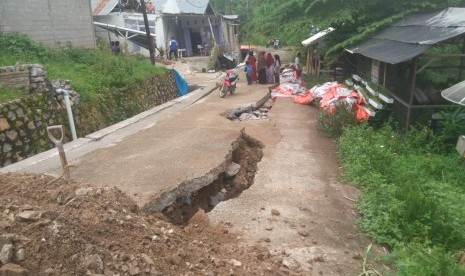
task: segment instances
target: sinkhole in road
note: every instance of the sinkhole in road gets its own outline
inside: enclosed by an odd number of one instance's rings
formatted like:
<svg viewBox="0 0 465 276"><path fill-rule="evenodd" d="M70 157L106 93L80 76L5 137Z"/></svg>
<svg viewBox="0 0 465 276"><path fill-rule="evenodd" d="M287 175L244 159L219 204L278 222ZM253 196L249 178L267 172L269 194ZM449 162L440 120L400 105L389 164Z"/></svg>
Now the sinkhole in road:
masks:
<svg viewBox="0 0 465 276"><path fill-rule="evenodd" d="M263 146L261 142L246 134L242 133L241 137L238 141L238 146L232 153L232 160L229 160L227 168L224 172L220 173L216 179L210 184L200 189L189 194L184 195L176 199L174 203L162 210L162 213L167 219L174 224L183 226L187 224L189 220L200 208L207 212L212 211L214 207L221 202L238 197L243 191L249 188L253 184L255 175L257 171L257 165L263 155L262 150ZM241 165L237 172L237 165Z"/></svg>

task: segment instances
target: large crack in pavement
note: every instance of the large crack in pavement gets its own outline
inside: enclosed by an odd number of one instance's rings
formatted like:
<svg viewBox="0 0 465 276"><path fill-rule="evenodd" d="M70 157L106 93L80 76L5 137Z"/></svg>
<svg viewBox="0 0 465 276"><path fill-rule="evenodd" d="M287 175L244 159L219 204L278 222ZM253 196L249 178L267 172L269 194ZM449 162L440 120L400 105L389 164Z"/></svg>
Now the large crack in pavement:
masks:
<svg viewBox="0 0 465 276"><path fill-rule="evenodd" d="M238 197L242 192L253 185L255 175L257 171L257 164L261 159L263 154L262 149L263 145L257 140L242 131L239 139L234 142L233 150L227 155L224 162L219 166L213 170L203 179L203 183L211 181L202 187L191 192L182 192L171 205L163 209L162 213L173 223L179 225L186 225L190 219L201 209L205 212L209 212L217 205L221 202ZM192 182L186 185L192 189ZM196 184L201 182L196 178Z"/></svg>
<svg viewBox="0 0 465 276"><path fill-rule="evenodd" d="M197 211L200 208L208 212L221 201L230 199L236 197L245 189L251 186L257 169L257 163L261 160L263 144L245 133L243 128L235 139L231 144L229 151L223 158L223 162L202 176L182 182L173 190L165 192L159 195L150 202L144 205L143 209L147 212L152 213L164 213L174 224L185 224Z"/></svg>

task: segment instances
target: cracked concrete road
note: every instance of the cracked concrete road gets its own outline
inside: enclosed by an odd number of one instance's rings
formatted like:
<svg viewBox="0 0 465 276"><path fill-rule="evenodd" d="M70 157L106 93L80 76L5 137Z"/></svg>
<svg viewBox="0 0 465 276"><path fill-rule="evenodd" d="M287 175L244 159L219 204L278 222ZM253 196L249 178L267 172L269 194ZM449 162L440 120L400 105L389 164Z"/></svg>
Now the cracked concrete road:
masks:
<svg viewBox="0 0 465 276"><path fill-rule="evenodd" d="M316 129L317 116L315 108L294 104L291 99L280 98L269 112L270 121L256 121L240 122L245 128L245 132L264 143L264 156L258 166L258 171L253 185L236 199L222 202L208 214L213 223L228 222L234 230L242 232L241 242L247 245L261 244L267 246L276 254L282 254L285 264L292 270L300 267L311 274L334 275L357 275L361 272L362 261L360 257L370 241L361 234L355 223L354 203L343 197L356 198L359 192L354 188L337 182L339 171L335 144Z"/></svg>
<svg viewBox="0 0 465 276"><path fill-rule="evenodd" d="M185 191L177 189L179 185L196 179L202 183L192 182L192 189L205 185L216 175L222 171L232 150L232 144L240 135L241 129L265 145L254 184L237 198L219 203L208 215L213 226L221 222L228 222L232 229L241 233L240 243L249 246L260 244L269 248L275 254L283 257L283 267L291 271L301 269L309 275L358 275L362 268L362 255L370 241L361 234L355 223L356 215L353 202L344 197L357 199L358 189L336 182L339 172L335 144L318 132L316 110L308 106L296 105L289 99L278 99L269 112L270 119L238 122L230 121L219 115L225 110L257 102L268 93L267 86L257 85L247 86L242 76L236 95L220 99L216 91L205 97L206 91L214 87L216 74L196 74L186 76L189 82L205 86L204 90L195 92L191 97L113 130L103 135L97 134L95 139L85 138L66 146L70 162L73 166L71 173L74 179L100 187L115 186L134 198L141 207L148 204L161 195L168 199L163 206ZM40 156L34 161L24 161L2 171L22 171L60 175L59 162L53 150Z"/></svg>

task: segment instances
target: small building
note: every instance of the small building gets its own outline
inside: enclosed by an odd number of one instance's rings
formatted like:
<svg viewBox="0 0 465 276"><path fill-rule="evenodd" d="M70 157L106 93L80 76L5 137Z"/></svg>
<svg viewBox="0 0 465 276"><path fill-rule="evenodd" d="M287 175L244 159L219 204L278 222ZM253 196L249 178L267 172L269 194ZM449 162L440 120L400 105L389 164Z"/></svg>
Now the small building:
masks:
<svg viewBox="0 0 465 276"><path fill-rule="evenodd" d="M182 53L186 55L208 55L210 47L219 46L228 51L238 50L239 45L238 40L237 17L217 15L208 0L189 1L185 0L152 0L155 9L147 14L150 29L155 39L156 48L166 52L171 36L177 40ZM128 50L132 52L140 52L149 54L138 46L146 47L144 45L135 41L134 36L143 36L145 32L145 25L140 4L127 7L119 7L120 0L92 0L93 15L96 25L107 30L107 31L97 30L97 38L108 40L108 30L113 34L126 39L128 43ZM118 38L110 36L110 41Z"/></svg>
<svg viewBox="0 0 465 276"><path fill-rule="evenodd" d="M19 32L27 35L33 40L44 44L51 47L61 47L71 45L74 47L89 48L95 48L96 44L94 29L92 22L92 18L90 0L67 0L55 1L41 0L29 1L7 0L1 0L0 9L0 32Z"/></svg>
<svg viewBox="0 0 465 276"><path fill-rule="evenodd" d="M355 71L365 79L383 86L389 90L395 100L393 108L393 114L403 125L407 129L411 122L422 114L421 110L427 110L432 113L449 105L440 95L441 90L465 79L465 8L448 8L440 11L414 13L406 17L359 44L344 49L351 54L351 60L355 65Z"/></svg>

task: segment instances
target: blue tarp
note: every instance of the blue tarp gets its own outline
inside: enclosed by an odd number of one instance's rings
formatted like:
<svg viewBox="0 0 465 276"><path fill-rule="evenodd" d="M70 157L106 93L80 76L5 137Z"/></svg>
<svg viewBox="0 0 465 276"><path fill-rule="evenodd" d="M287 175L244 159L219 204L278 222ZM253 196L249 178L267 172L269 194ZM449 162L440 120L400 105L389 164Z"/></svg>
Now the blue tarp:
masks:
<svg viewBox="0 0 465 276"><path fill-rule="evenodd" d="M180 74L177 70L173 69L173 72L179 96L184 96L188 91L188 85L186 81Z"/></svg>

